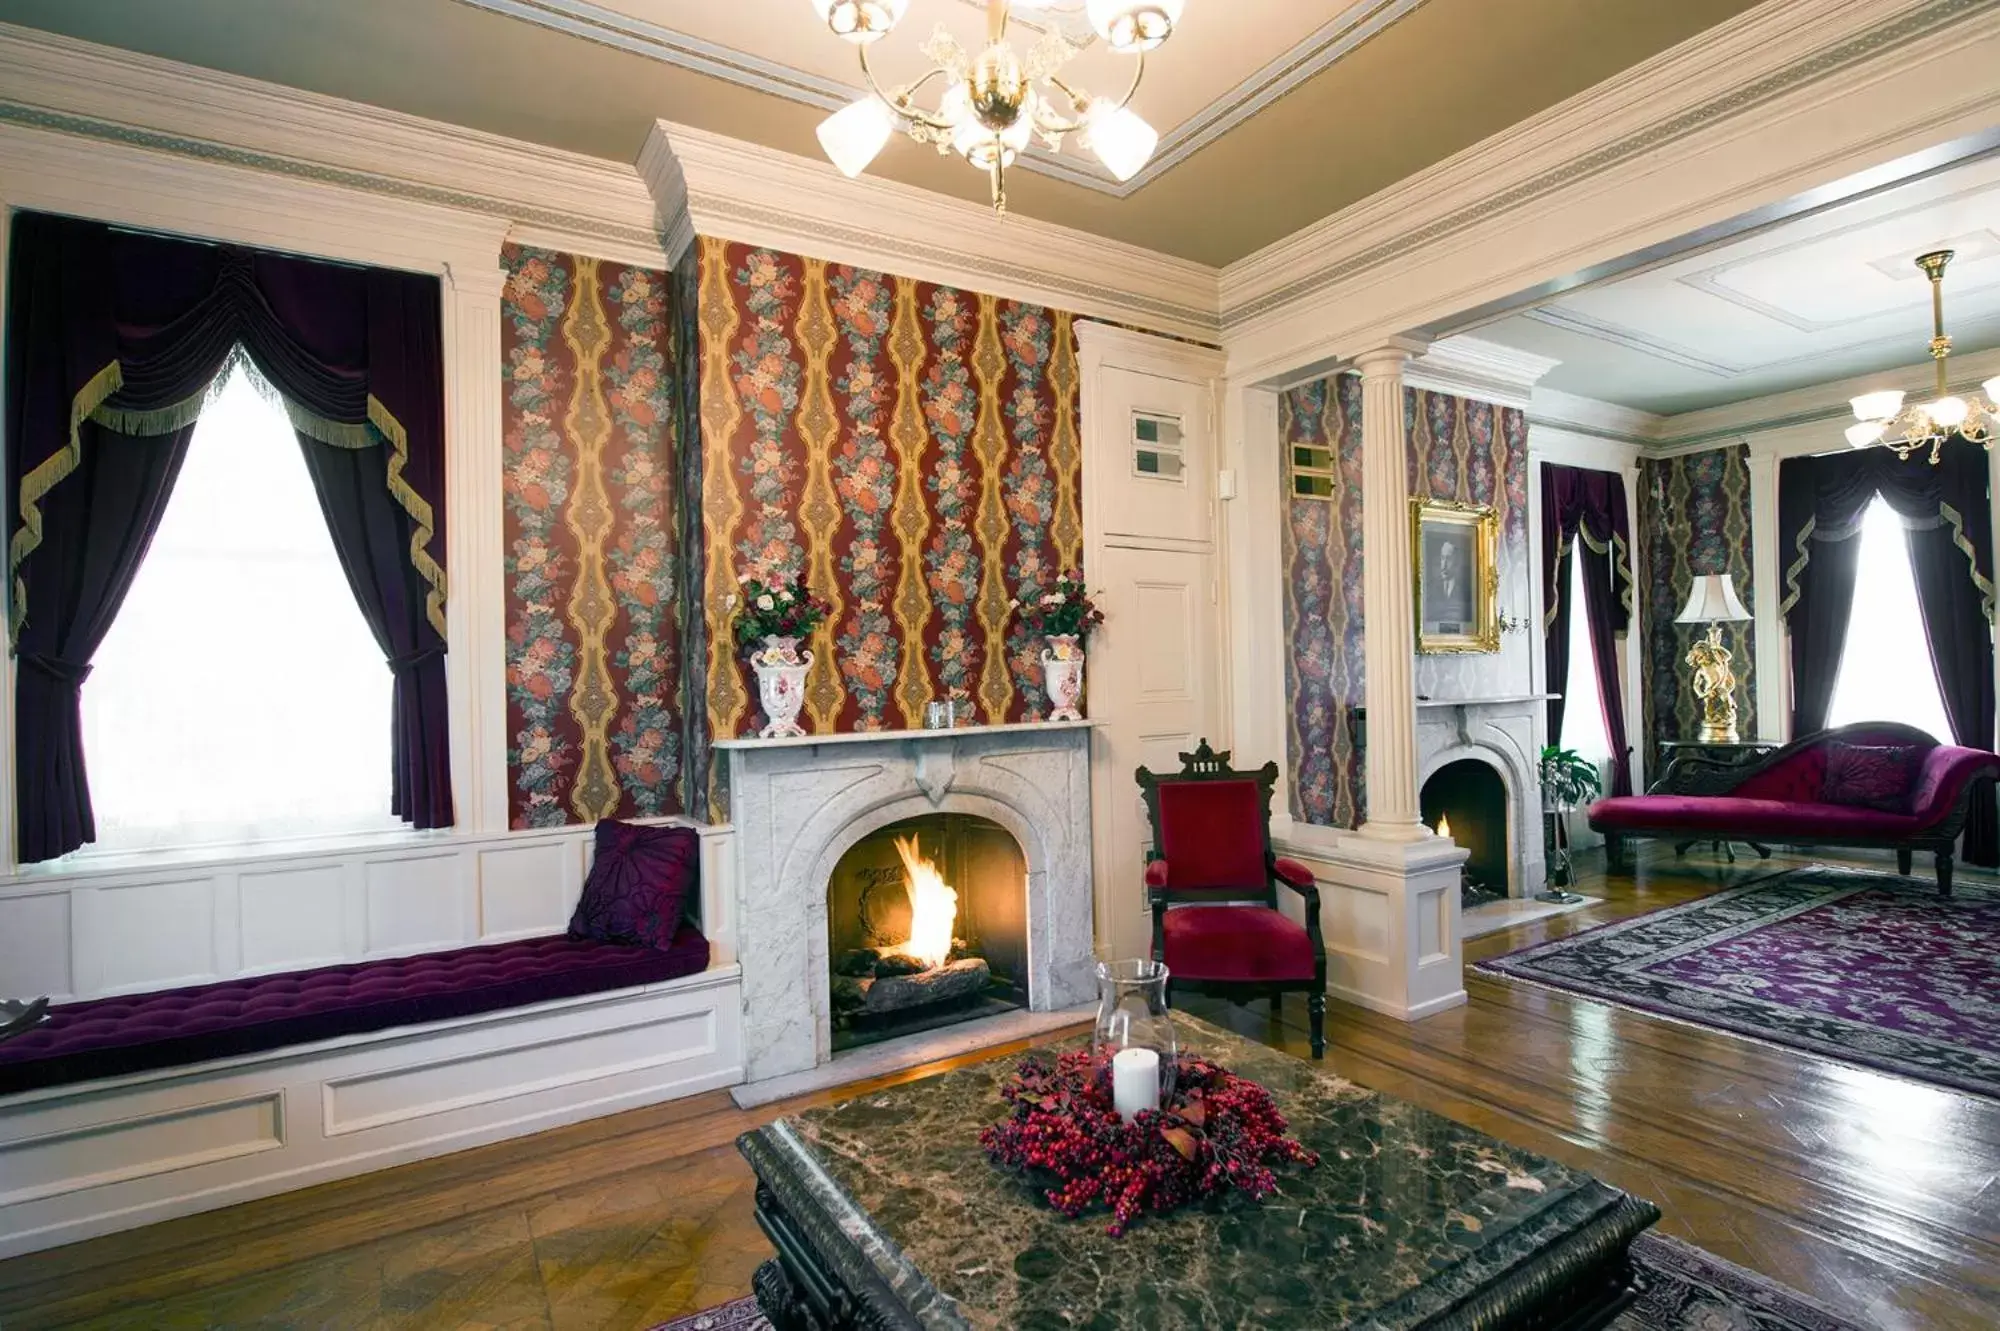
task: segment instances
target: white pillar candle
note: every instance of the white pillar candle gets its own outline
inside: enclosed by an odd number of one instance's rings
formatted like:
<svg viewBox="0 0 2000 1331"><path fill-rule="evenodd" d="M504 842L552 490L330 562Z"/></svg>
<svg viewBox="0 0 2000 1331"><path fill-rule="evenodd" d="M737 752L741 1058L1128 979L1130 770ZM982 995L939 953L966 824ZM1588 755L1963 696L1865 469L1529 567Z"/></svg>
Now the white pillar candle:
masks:
<svg viewBox="0 0 2000 1331"><path fill-rule="evenodd" d="M1160 1097L1159 1056L1154 1050L1139 1048L1124 1048L1112 1057L1113 1090L1114 1108L1129 1124L1143 1111L1158 1110Z"/></svg>

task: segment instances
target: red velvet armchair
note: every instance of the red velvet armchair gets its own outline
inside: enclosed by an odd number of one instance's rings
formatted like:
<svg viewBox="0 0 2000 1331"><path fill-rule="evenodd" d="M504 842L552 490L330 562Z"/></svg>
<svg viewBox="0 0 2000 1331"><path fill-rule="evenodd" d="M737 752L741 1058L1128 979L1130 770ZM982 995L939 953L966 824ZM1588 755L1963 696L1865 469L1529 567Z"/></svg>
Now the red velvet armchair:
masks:
<svg viewBox="0 0 2000 1331"><path fill-rule="evenodd" d="M1181 753L1182 772L1162 777L1141 766L1135 773L1152 822L1153 848L1145 879L1154 922L1152 955L1169 969L1169 990L1186 989L1238 1001L1268 997L1275 1015L1285 992L1303 991L1307 996L1313 1057L1323 1057L1326 965L1317 888L1310 870L1295 861L1274 856L1269 835L1270 807L1278 770L1274 761L1253 772L1237 772L1229 766L1230 752L1216 753L1204 738L1194 753ZM1279 884L1303 898L1305 924L1301 925L1277 909Z"/></svg>

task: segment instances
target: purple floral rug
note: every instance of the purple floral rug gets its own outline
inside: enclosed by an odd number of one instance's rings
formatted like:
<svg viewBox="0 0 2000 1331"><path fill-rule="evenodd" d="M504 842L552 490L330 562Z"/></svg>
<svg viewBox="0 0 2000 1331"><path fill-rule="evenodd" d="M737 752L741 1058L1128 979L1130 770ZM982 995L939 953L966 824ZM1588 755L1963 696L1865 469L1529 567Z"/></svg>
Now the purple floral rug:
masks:
<svg viewBox="0 0 2000 1331"><path fill-rule="evenodd" d="M1787 872L1690 902L1477 963L1480 971L1516 978L1940 1085L2000 1098L2000 888L1962 880L1949 900L1924 881L1817 866Z"/></svg>
<svg viewBox="0 0 2000 1331"><path fill-rule="evenodd" d="M1865 1331L1862 1326L1785 1286L1670 1237L1644 1233L1631 1246L1640 1294L1636 1302L1611 1323L1610 1331ZM747 1298L657 1326L653 1331L772 1331L753 1299Z"/></svg>

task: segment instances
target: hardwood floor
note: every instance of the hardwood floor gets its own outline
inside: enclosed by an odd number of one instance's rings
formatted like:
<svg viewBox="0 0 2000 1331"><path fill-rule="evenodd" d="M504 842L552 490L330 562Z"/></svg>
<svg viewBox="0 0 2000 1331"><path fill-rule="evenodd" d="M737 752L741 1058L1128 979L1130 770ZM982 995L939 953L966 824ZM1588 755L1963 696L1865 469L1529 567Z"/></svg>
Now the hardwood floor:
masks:
<svg viewBox="0 0 2000 1331"><path fill-rule="evenodd" d="M1662 1205L1664 1230L1814 1295L1857 1319L1887 1328L2000 1325L2000 1104L1469 972L1469 1005L1410 1025L1337 1004L1330 1009L1327 1068L1584 1169ZM851 1088L744 1113L720 1092L0 1263L0 1327L370 1327L640 1328L747 1293L751 1271L770 1252L752 1220L751 1177L730 1143L740 1131L788 1111L857 1092ZM1678 863L1665 848L1647 847L1636 880L1585 881L1604 904L1468 943L1467 962L1670 904L1803 860L1721 862L1697 850ZM1293 999L1281 1023L1264 1012L1191 999L1189 1010L1304 1056L1303 1004Z"/></svg>

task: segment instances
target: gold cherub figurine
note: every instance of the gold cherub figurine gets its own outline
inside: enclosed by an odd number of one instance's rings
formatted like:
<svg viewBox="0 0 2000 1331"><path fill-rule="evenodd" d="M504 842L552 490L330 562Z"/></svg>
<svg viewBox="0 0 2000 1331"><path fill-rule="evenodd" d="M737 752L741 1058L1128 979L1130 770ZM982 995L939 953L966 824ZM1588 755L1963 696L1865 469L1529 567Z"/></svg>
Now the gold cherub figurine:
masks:
<svg viewBox="0 0 2000 1331"><path fill-rule="evenodd" d="M1730 652L1722 645L1720 624L1711 623L1706 637L1696 640L1684 660L1694 669L1693 688L1703 707L1703 719L1698 738L1704 743L1733 744L1738 742L1737 709L1733 694L1736 682Z"/></svg>

